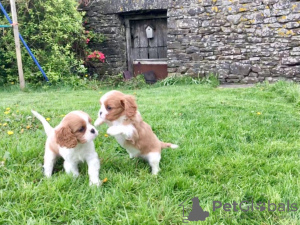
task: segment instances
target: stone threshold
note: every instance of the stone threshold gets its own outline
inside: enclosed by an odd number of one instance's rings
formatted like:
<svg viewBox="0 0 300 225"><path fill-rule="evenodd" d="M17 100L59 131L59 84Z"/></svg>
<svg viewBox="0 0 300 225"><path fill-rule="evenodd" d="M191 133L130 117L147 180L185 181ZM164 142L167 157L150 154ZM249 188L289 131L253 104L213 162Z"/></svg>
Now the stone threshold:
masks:
<svg viewBox="0 0 300 225"><path fill-rule="evenodd" d="M219 88L248 88L253 87L256 85L254 84L222 84L217 87Z"/></svg>

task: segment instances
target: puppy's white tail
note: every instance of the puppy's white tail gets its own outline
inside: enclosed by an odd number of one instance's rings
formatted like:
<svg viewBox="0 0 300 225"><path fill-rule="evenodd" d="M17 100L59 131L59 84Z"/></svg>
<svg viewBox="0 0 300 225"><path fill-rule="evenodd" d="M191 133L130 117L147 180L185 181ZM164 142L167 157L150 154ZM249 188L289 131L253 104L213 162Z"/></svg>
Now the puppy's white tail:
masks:
<svg viewBox="0 0 300 225"><path fill-rule="evenodd" d="M31 110L31 111L35 117L41 121L43 125L46 135L49 136L51 132L53 129L44 117L37 112L33 110Z"/></svg>
<svg viewBox="0 0 300 225"><path fill-rule="evenodd" d="M162 149L170 147L170 148L175 149L179 147L178 145L174 144L161 142L161 147Z"/></svg>

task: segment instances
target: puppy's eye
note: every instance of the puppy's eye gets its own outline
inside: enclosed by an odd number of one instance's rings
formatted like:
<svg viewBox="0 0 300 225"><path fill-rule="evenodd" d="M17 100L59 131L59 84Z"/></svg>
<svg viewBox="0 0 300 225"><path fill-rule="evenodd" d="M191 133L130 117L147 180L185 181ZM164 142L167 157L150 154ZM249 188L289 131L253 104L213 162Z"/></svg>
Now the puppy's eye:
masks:
<svg viewBox="0 0 300 225"><path fill-rule="evenodd" d="M108 106L105 108L109 111L113 108L108 105Z"/></svg>
<svg viewBox="0 0 300 225"><path fill-rule="evenodd" d="M85 127L83 126L77 131L80 132L84 132L85 131Z"/></svg>

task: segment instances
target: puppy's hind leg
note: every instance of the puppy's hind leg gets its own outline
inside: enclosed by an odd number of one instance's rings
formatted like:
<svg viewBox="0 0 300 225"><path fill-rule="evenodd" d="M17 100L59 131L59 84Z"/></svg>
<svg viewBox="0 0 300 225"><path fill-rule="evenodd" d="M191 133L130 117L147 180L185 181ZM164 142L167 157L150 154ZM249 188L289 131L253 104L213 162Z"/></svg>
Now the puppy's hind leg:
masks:
<svg viewBox="0 0 300 225"><path fill-rule="evenodd" d="M150 165L152 170L152 174L155 175L157 175L160 169L159 166L160 161L161 157L161 154L158 152L153 152L149 153L146 157L146 158L148 161Z"/></svg>
<svg viewBox="0 0 300 225"><path fill-rule="evenodd" d="M54 165L56 161L57 156L54 152L47 148L46 147L44 158L44 175L47 177L51 177Z"/></svg>

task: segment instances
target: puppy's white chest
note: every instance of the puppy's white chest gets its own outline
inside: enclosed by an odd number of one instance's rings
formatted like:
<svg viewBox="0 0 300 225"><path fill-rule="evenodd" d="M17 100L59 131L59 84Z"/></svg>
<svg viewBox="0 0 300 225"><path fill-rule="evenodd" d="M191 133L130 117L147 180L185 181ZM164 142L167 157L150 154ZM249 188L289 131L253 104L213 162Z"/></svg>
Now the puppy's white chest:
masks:
<svg viewBox="0 0 300 225"><path fill-rule="evenodd" d="M59 151L60 154L65 160L73 162L82 162L86 161L86 157L90 154L90 150L93 150L94 148L94 144L93 142L89 142L82 145L80 144L77 145L76 148L70 149L64 148L60 148Z"/></svg>
<svg viewBox="0 0 300 225"><path fill-rule="evenodd" d="M139 156L140 154L140 150L131 145L126 145L126 140L130 140L136 131L133 125L130 124L126 125L122 125L124 118L120 118L119 120L115 121L111 124L109 124L109 128L107 131L107 133L115 137L117 141L122 147L126 149L130 156L130 158Z"/></svg>

